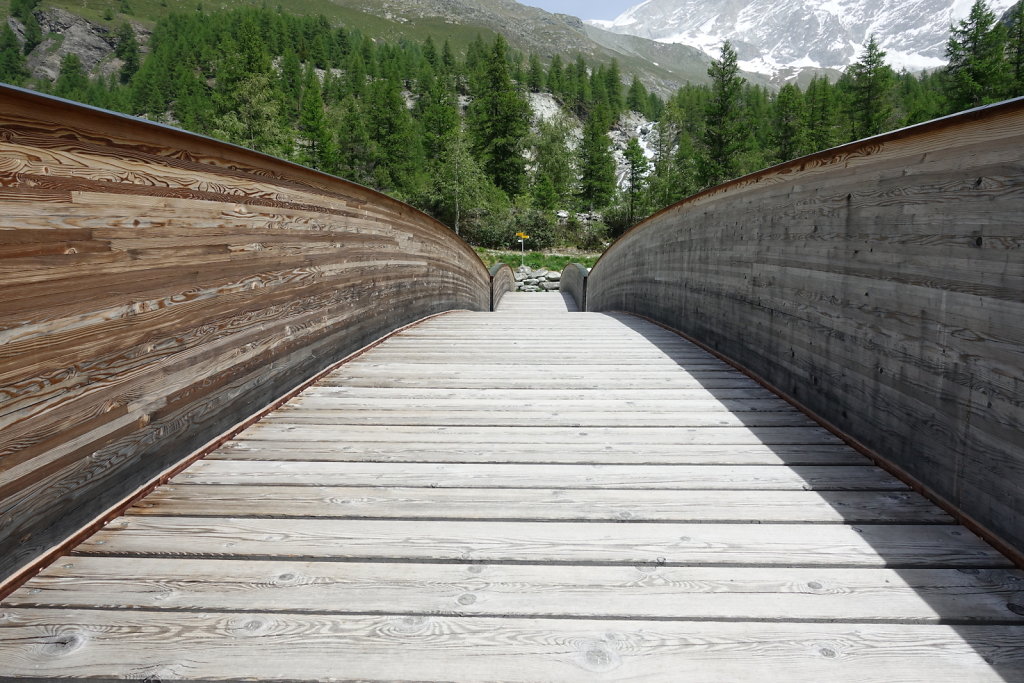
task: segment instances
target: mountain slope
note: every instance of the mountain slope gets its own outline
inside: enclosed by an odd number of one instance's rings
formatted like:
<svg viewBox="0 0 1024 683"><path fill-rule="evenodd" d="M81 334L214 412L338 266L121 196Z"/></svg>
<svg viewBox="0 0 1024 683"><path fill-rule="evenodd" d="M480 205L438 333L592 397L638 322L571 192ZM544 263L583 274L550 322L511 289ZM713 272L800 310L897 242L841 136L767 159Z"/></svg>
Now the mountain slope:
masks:
<svg viewBox="0 0 1024 683"><path fill-rule="evenodd" d="M842 69L856 60L870 35L875 34L891 65L913 71L943 66L950 24L968 15L972 0L645 0L611 21L593 21L589 24L614 32L630 34L663 42L691 44L715 55L724 40L733 41L745 70L774 75L785 69L816 68ZM990 0L989 4L998 13L1013 5L1013 0Z"/></svg>
<svg viewBox="0 0 1024 683"><path fill-rule="evenodd" d="M499 33L505 36L511 46L525 53L535 52L545 61L555 54L570 58L579 51L590 62L607 62L617 58L625 78L636 73L647 87L663 95L669 95L686 82L702 83L708 80L706 71L711 59L700 50L680 45L668 45L647 39L614 33L586 25L578 18L563 14L554 14L510 0L279 0L272 4L291 14L303 15L322 14L332 22L360 29L365 35L390 40L424 40L429 34L437 41L449 40L455 50L462 51L479 34L487 41ZM112 29L125 18L144 26L171 12L189 11L195 4L154 0L131 0L131 15L116 15L112 20L105 17L107 4L83 3L79 0L43 0L39 10L55 7L85 18L95 25ZM216 7L224 9L246 5L265 6L265 0L221 0Z"/></svg>

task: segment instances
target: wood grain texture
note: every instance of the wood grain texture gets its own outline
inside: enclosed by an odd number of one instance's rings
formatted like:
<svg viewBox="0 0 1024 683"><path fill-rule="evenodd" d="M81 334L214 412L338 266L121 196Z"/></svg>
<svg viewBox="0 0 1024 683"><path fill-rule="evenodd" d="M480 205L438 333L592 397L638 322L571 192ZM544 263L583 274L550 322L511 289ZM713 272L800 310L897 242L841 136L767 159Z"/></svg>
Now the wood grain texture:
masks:
<svg viewBox="0 0 1024 683"><path fill-rule="evenodd" d="M765 683L840 681L868 683L950 680L977 683L1018 683L1024 658L1024 626L986 626L729 623L546 619L467 618L413 615L336 616L243 612L162 613L92 610L63 610L61 619L50 609L21 609L9 611L0 623L0 656L14 681L38 676L42 666L53 676L129 678L139 680L321 680L590 681L601 680L679 681L681 673L691 683L756 680ZM757 678L751 675L752 662L756 662Z"/></svg>
<svg viewBox="0 0 1024 683"><path fill-rule="evenodd" d="M0 339L0 577L191 450L333 362L399 326L450 309L488 310L489 274L472 250L443 226L407 206L365 188L256 153L164 127L0 86Z"/></svg>
<svg viewBox="0 0 1024 683"><path fill-rule="evenodd" d="M904 491L783 491L759 489L755 497L749 491L690 489L684 493L676 489L644 489L642 496L629 489L553 488L459 488L368 486L210 485L176 485L163 486L126 512L130 515L175 516L382 519L435 519L442 518L529 521L606 521L629 522L659 521L686 522L911 523L952 523L954 519L916 493Z"/></svg>
<svg viewBox="0 0 1024 683"><path fill-rule="evenodd" d="M564 297L509 293L495 314L459 312L425 321L383 341L352 364L384 387L352 386L362 376L339 367L97 532L0 603L0 679L321 680L495 680L838 681L1017 681L1024 677L1024 577L1000 554L819 426L770 424L778 416L803 418L761 387L717 388L704 377L683 388L618 388L606 378L615 358L671 358L659 371L676 380L707 368L708 355L651 323L628 317L569 312ZM551 377L551 362L524 349L538 328L552 339L571 340L578 326L589 331L572 366L574 388L457 388L466 381L489 383L504 354L516 358L507 370L528 387ZM556 417L545 424L538 411L517 410L532 399ZM390 386L415 374L430 386ZM551 425L558 420L591 420L602 426ZM654 342L669 347L661 357L650 352Z"/></svg>
<svg viewBox="0 0 1024 683"><path fill-rule="evenodd" d="M263 558L271 547L275 556L290 558L418 560L423 561L540 563L545 564L666 564L675 566L730 565L776 566L1005 568L1013 566L1004 556L957 526L935 525L710 524L517 522L354 520L222 518L131 516L112 523L78 546L74 552L81 555L116 555Z"/></svg>
<svg viewBox="0 0 1024 683"><path fill-rule="evenodd" d="M490 299L490 311L495 311L500 305L503 298L506 294L515 290L516 283L513 271L507 264L499 263L489 269L491 298Z"/></svg>
<svg viewBox="0 0 1024 683"><path fill-rule="evenodd" d="M1024 575L1014 570L981 570L969 574L955 569L871 569L627 566L568 566L557 569L533 565L358 563L306 562L278 560L243 561L148 558L74 557L54 565L7 601L8 606L122 609L192 609L196 610L430 614L454 616L566 616L596 618L636 618L730 620L938 623L1024 623L1024 617L1006 608L1024 599Z"/></svg>
<svg viewBox="0 0 1024 683"><path fill-rule="evenodd" d="M1016 100L823 152L706 191L665 210L631 230L608 250L589 276L589 310L638 312L683 331L761 376L902 469L1012 546L1024 550L1024 296L1024 101Z"/></svg>
<svg viewBox="0 0 1024 683"><path fill-rule="evenodd" d="M560 290L570 295L575 303L578 311L587 311L587 295L588 269L581 264L575 263L571 263L566 266L562 272L560 284Z"/></svg>

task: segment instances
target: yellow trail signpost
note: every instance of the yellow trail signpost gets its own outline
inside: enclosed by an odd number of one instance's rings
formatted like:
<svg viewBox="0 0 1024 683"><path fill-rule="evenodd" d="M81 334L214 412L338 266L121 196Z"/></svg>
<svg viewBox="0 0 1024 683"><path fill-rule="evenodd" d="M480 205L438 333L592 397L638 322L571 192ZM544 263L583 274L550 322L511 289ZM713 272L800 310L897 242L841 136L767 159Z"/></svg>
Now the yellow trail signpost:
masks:
<svg viewBox="0 0 1024 683"><path fill-rule="evenodd" d="M521 247L521 267L525 266L525 240L529 239L529 235L523 232L517 232L516 235L519 239Z"/></svg>

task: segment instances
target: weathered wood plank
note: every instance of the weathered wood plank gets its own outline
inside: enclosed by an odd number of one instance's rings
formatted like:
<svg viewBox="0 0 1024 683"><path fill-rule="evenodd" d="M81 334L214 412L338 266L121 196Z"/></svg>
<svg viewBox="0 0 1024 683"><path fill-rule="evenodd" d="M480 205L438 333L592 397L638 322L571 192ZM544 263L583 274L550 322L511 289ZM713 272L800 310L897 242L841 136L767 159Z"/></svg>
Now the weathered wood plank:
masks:
<svg viewBox="0 0 1024 683"><path fill-rule="evenodd" d="M452 462L562 464L600 464L641 465L675 464L698 465L865 465L868 460L845 445L709 445L701 444L679 445L618 445L614 446L559 444L557 448L541 443L496 444L483 447L474 444L454 445L404 442L395 444L384 442L331 441L249 440L243 434L210 454L207 460L248 460L380 462Z"/></svg>
<svg viewBox="0 0 1024 683"><path fill-rule="evenodd" d="M652 465L560 465L506 464L330 462L206 460L197 463L171 481L195 484L252 484L360 486L406 486L436 488L579 488L642 489L805 490L907 490L907 485L874 466L776 466Z"/></svg>
<svg viewBox="0 0 1024 683"><path fill-rule="evenodd" d="M542 427L524 426L510 427L434 426L359 426L301 425L278 422L259 422L245 435L250 439L310 441L339 440L427 443L432 442L451 444L510 442L558 444L570 440L577 444L608 446L658 444L675 444L789 445L794 444L817 445L842 444L836 436L819 427L614 427Z"/></svg>
<svg viewBox="0 0 1024 683"><path fill-rule="evenodd" d="M420 519L467 519L533 521L555 520L640 522L649 521L696 522L906 523L954 523L952 518L921 496L912 492L810 491L759 491L755 497L748 491L712 490L644 490L642 497L632 490L598 489L395 488L384 485L357 487L262 485L188 485L180 483L162 487L126 512L133 515L232 517Z"/></svg>
<svg viewBox="0 0 1024 683"><path fill-rule="evenodd" d="M1024 627L916 625L777 624L513 619L427 616L347 616L247 613L161 613L76 610L59 613L45 609L6 610L0 654L14 677L65 676L73 678L107 676L183 680L214 679L429 680L592 681L598 678L675 681L683 671L690 682L705 683L749 679L752 657L758 662L758 679L770 683L845 679L873 683L889 683L893 680L968 680L980 683L1013 681L1024 660Z"/></svg>
<svg viewBox="0 0 1024 683"><path fill-rule="evenodd" d="M705 524L424 521L210 518L131 516L111 524L75 548L76 555L115 555L264 558L269 554L282 558L359 559L580 564L728 565L775 566L1009 568L1013 564L989 546L957 526L937 525Z"/></svg>
<svg viewBox="0 0 1024 683"><path fill-rule="evenodd" d="M959 570L901 569L627 567L433 564L301 562L77 557L66 559L46 570L3 604L7 607L34 607L314 612L481 616L694 619L728 621L791 621L947 623L1024 623L1024 617L1006 607L1023 601L1024 575L1014 570L981 570L967 574Z"/></svg>
<svg viewBox="0 0 1024 683"><path fill-rule="evenodd" d="M569 406L554 410L537 410L532 406L501 411L489 410L443 412L443 405L434 410L340 410L328 408L312 408L302 405L284 407L263 419L262 424L270 426L275 424L321 426L371 425L406 426L498 426L515 427L525 424L533 426L590 427L639 426L672 427L817 427L816 423L803 414L792 410L781 412L753 411L742 412L705 410L694 412L671 412L656 414L645 412L594 411L576 412Z"/></svg>

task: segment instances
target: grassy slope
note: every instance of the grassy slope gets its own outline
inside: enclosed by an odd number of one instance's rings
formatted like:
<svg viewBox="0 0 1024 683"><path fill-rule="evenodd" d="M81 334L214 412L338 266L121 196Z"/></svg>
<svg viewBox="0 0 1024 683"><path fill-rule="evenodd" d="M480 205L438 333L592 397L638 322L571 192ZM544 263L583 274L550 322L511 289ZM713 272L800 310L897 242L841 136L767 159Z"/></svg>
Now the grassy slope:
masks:
<svg viewBox="0 0 1024 683"><path fill-rule="evenodd" d="M543 252L527 251L524 256L519 252L490 250L477 247L475 249L487 266L490 267L497 263L502 262L507 264L514 269L520 266L522 258L527 266L536 269L543 268L554 271L562 271L568 263L580 263L588 267L593 267L600 255L600 252L589 252L567 253L555 251L551 252Z"/></svg>

